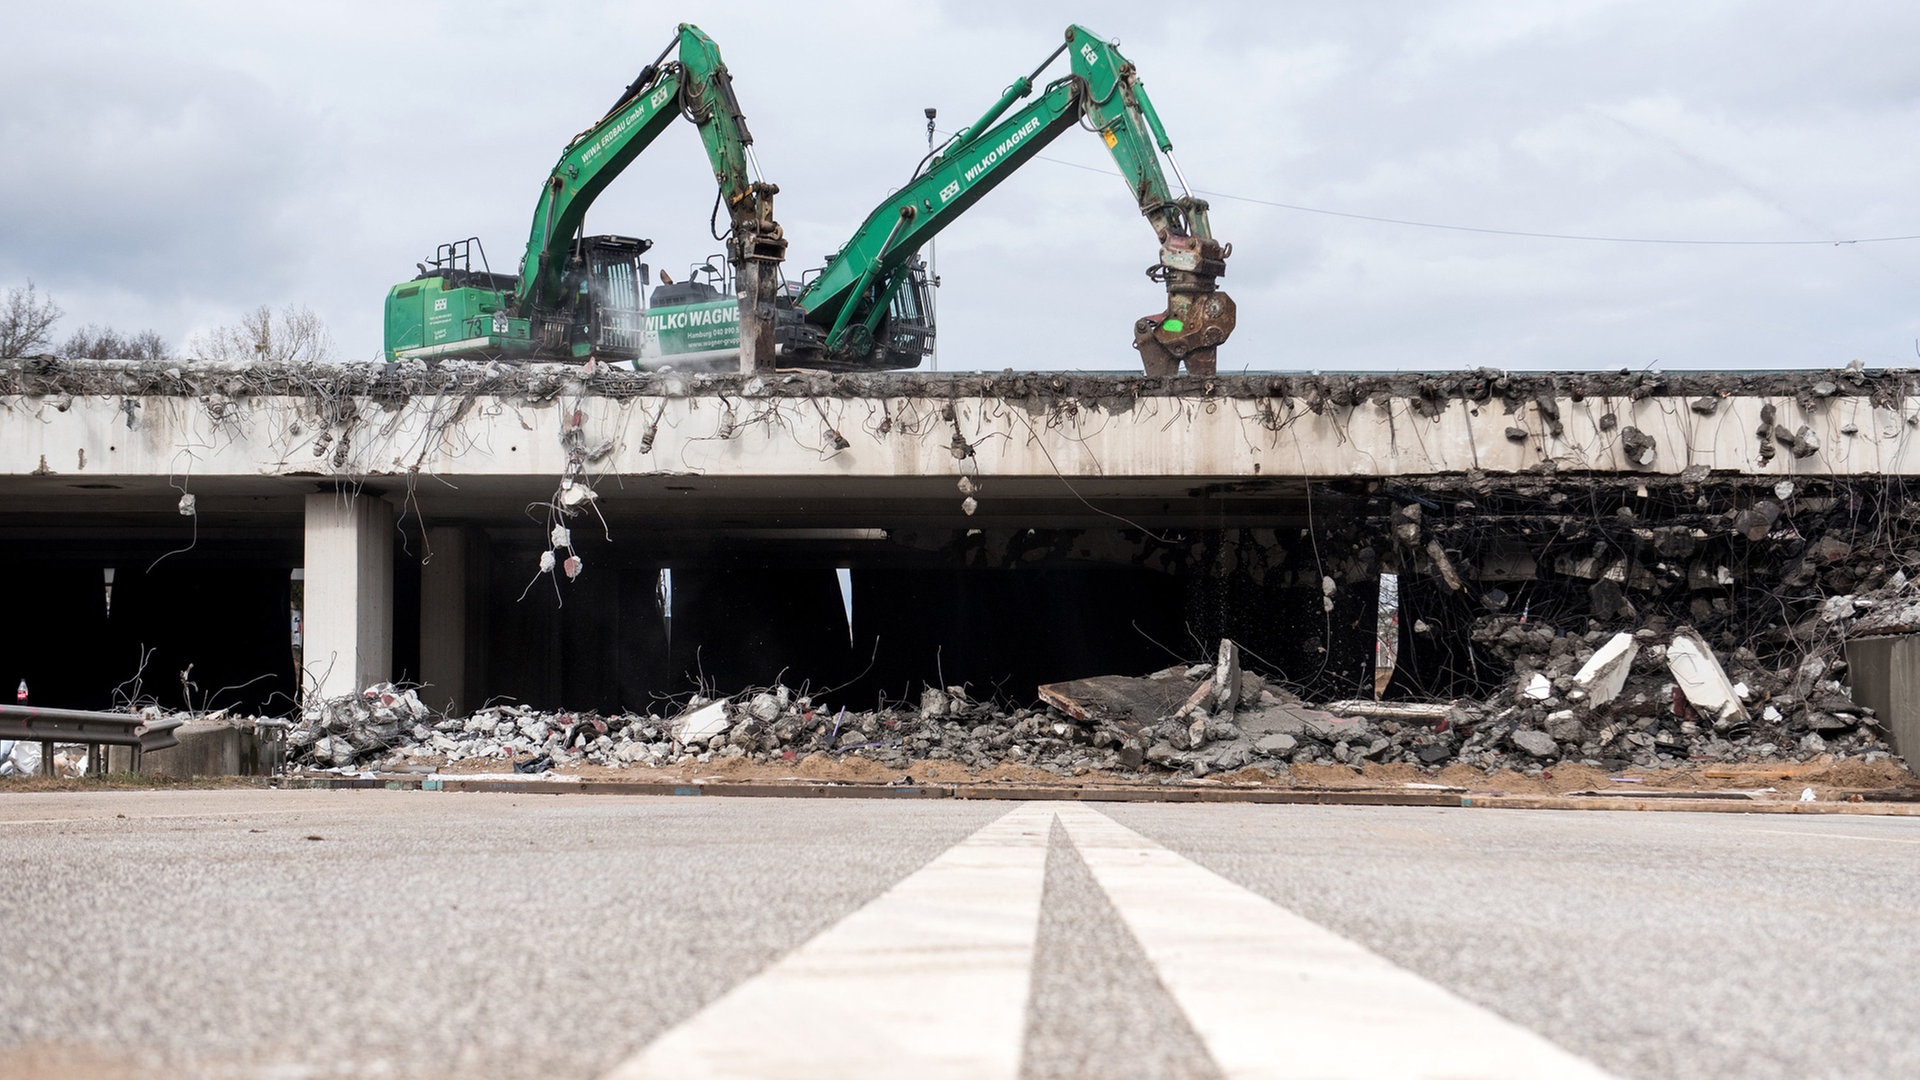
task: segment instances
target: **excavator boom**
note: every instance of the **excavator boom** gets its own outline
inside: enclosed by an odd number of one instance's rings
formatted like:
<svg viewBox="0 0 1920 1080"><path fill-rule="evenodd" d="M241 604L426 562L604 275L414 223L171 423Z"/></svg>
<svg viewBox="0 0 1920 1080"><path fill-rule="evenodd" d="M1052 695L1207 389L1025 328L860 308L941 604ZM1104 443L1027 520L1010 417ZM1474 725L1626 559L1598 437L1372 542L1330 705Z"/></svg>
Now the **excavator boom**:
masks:
<svg viewBox="0 0 1920 1080"><path fill-rule="evenodd" d="M1212 374L1218 347L1234 329L1234 304L1215 284L1231 250L1212 239L1206 204L1185 191L1177 197L1168 186L1159 160L1163 154L1179 176L1170 142L1133 65L1112 45L1078 25L1067 28L1064 43L1031 74L1016 80L981 118L956 134L909 182L875 210L802 294L799 303L809 321L825 330L828 355L859 355L871 348L919 250L926 242L1068 128L1079 122L1097 132L1111 153L1160 243L1160 258L1147 272L1167 289L1168 309L1135 323L1135 343L1150 374L1174 374L1183 361L1192 374ZM1065 51L1072 73L1047 85L1035 101L1008 114L1016 102L1032 94L1033 80Z"/></svg>
<svg viewBox="0 0 1920 1080"><path fill-rule="evenodd" d="M716 44L693 24L680 24L675 42L641 73L601 121L571 141L550 174L535 211L515 299L515 313L525 316L537 309L553 307L565 300L563 278L571 244L593 199L677 117L683 114L697 126L730 218L729 259L734 265L743 303L740 315L743 370L772 366L773 296L786 243L771 213L777 187L757 180L751 173L751 135ZM677 44L678 61L666 60Z"/></svg>
<svg viewBox="0 0 1920 1080"><path fill-rule="evenodd" d="M390 292L387 321L388 357L514 354L637 357L644 339L643 267L637 261L650 242L621 237L581 237L584 218L594 199L678 117L685 116L698 128L729 216L728 253L740 290L739 326L742 367L772 366L774 297L785 241L771 205L778 188L757 179L752 161L752 137L733 91L731 77L713 41L691 24L680 24L673 41L640 74L600 120L569 142L542 188L517 276L507 290L501 276L472 269L473 240L443 246L430 271Z"/></svg>

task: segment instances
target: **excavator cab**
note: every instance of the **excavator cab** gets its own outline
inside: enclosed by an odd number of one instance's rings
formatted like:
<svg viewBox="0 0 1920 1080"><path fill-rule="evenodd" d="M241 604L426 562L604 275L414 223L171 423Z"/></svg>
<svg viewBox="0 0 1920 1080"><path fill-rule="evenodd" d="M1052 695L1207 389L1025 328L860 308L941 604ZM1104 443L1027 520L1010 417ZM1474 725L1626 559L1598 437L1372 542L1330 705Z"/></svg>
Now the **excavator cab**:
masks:
<svg viewBox="0 0 1920 1080"><path fill-rule="evenodd" d="M888 318L883 327L883 335L877 349L882 367L917 368L922 360L932 352L935 331L930 293L933 283L927 274L925 262L917 260L909 268L907 277L892 299Z"/></svg>
<svg viewBox="0 0 1920 1080"><path fill-rule="evenodd" d="M652 241L620 236L597 236L585 238L571 268L580 291L576 305L571 353L575 358L594 357L615 361L630 361L640 357L645 337L646 292L651 272L641 257L652 245Z"/></svg>
<svg viewBox="0 0 1920 1080"><path fill-rule="evenodd" d="M581 238L568 253L564 277L566 302L554 310L537 312L532 321L535 358L546 360L601 358L614 361L630 361L639 355L644 334L645 288L650 270L640 258L651 246L651 240L604 235Z"/></svg>
<svg viewBox="0 0 1920 1080"><path fill-rule="evenodd" d="M781 352L796 366L817 367L828 370L875 370L916 368L932 351L935 332L931 291L936 282L929 276L925 260L915 259L905 265L876 331L867 337L865 325L855 324L852 347L837 352L826 348L827 330L805 319L802 300L809 284L824 272L824 267L805 272L797 291L783 289L775 304L781 316L776 329ZM873 285L871 291L879 293L885 286Z"/></svg>

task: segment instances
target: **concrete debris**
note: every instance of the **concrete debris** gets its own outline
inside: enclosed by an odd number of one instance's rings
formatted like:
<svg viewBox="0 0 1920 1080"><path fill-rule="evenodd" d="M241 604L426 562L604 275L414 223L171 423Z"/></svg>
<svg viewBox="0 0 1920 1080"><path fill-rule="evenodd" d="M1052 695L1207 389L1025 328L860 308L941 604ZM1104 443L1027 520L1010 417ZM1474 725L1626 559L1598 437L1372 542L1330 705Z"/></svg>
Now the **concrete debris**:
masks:
<svg viewBox="0 0 1920 1080"><path fill-rule="evenodd" d="M1298 744L1298 740L1294 736L1282 733L1275 733L1258 738L1255 743L1256 750L1263 755L1278 756L1285 756L1291 753Z"/></svg>
<svg viewBox="0 0 1920 1080"><path fill-rule="evenodd" d="M1435 569L1450 590L1457 592L1462 589L1462 581L1451 560L1439 541L1435 539L1428 542L1426 551Z"/></svg>
<svg viewBox="0 0 1920 1080"><path fill-rule="evenodd" d="M1358 700L1342 700L1329 703L1325 706L1326 711L1339 715L1429 723L1444 721L1457 712L1454 705L1443 703L1394 702Z"/></svg>
<svg viewBox="0 0 1920 1080"><path fill-rule="evenodd" d="M1212 674L1213 690L1213 707L1218 710L1230 712L1239 705L1242 689L1242 672L1239 647L1231 640L1222 639L1219 645L1216 663Z"/></svg>
<svg viewBox="0 0 1920 1080"><path fill-rule="evenodd" d="M1537 758L1550 759L1558 754L1558 746L1553 737L1545 732L1531 729L1519 729L1510 733L1509 738L1515 747Z"/></svg>
<svg viewBox="0 0 1920 1080"><path fill-rule="evenodd" d="M1689 672L1714 659L1697 637L1684 631L1663 641L1637 637L1631 655L1605 634L1572 639L1568 648L1528 656L1551 695L1542 702L1520 690L1488 700L1441 703L1335 702L1330 708L1366 707L1373 715L1343 715L1310 706L1243 671L1239 706L1223 706L1216 697L1215 664L1172 669L1148 677L1108 677L1049 685L1038 708L1011 708L972 699L963 687L929 688L917 705L857 712L830 707L781 686L695 704L677 716L544 712L518 705L492 706L465 717L434 715L411 689L382 684L357 695L310 703L286 736L289 758L295 766L326 769L405 769L425 759L494 761L518 769L689 765L743 758L771 762L815 754L857 756L903 770L915 761L949 761L981 771L1012 762L1068 777L1115 771L1207 776L1252 767L1276 770L1289 765L1395 763L1536 771L1564 761L1608 768L1668 766L1689 761L1731 762L1889 756L1874 717L1829 679L1800 695L1790 681L1759 671L1745 676L1766 710L1754 721L1734 707L1723 712L1691 702L1666 676L1677 643ZM1576 700L1577 674L1603 653L1628 668L1619 693L1609 701Z"/></svg>
<svg viewBox="0 0 1920 1080"><path fill-rule="evenodd" d="M1803 425L1795 431L1790 431L1783 426L1776 425L1773 431L1774 439L1781 445L1787 447L1795 458L1806 458L1818 453L1820 446L1818 435L1808 426Z"/></svg>
<svg viewBox="0 0 1920 1080"><path fill-rule="evenodd" d="M1292 697L1275 692L1259 675L1239 670L1235 681L1238 689L1230 695L1222 695L1228 680L1216 676L1220 665L1202 665L1170 667L1146 677L1106 676L1042 685L1037 690L1042 703L1077 721L1105 723L1130 732L1164 717L1188 715L1203 708L1220 711L1224 697L1232 697L1228 710L1241 702L1258 702L1264 695L1275 700ZM1238 668L1237 647L1228 667Z"/></svg>
<svg viewBox="0 0 1920 1080"><path fill-rule="evenodd" d="M1643 467L1650 466L1654 463L1657 451L1657 443L1652 437L1637 427L1629 426L1622 430L1620 446L1624 456L1631 464Z"/></svg>
<svg viewBox="0 0 1920 1080"><path fill-rule="evenodd" d="M1715 720L1734 718L1745 720L1747 715L1737 690L1705 642L1690 628L1675 633L1667 648L1667 665L1677 684L1677 688L1689 703Z"/></svg>
<svg viewBox="0 0 1920 1080"><path fill-rule="evenodd" d="M733 724L726 711L727 699L719 699L690 711L675 721L676 737L684 744L697 744L709 742L726 731Z"/></svg>
<svg viewBox="0 0 1920 1080"><path fill-rule="evenodd" d="M1803 473L1746 478L1694 465L1675 475L1463 474L1313 487L1335 525L1304 537L1293 558L1270 531L1223 529L1176 559L1145 541L1114 556L1199 581L1189 601L1207 622L1208 662L1043 684L1036 701L985 702L952 685L915 688L909 701L857 711L773 687L697 704L703 725L676 723L675 714L599 716L498 706L466 718L414 717L402 691L307 705L288 738L298 764L342 768L476 757L519 762L547 755L556 767L683 764L735 756L774 761L817 753L899 764L930 758L986 769L1014 763L1070 776L1113 769L1193 777L1280 766L1374 763L1537 771L1572 762L1607 769L1879 758L1891 755L1884 721L1851 697L1846 645L1867 635L1920 632L1920 589L1913 554L1920 546L1920 504L1888 480ZM1379 583L1389 573L1397 580L1398 664L1385 684L1377 680ZM1781 467L1807 443L1784 416L1766 424ZM1275 597L1288 607L1273 628L1216 614L1245 608L1271 613Z"/></svg>
<svg viewBox="0 0 1920 1080"><path fill-rule="evenodd" d="M1632 635L1623 632L1615 634L1579 669L1574 678L1589 706L1603 705L1615 699L1622 690L1639 647Z"/></svg>

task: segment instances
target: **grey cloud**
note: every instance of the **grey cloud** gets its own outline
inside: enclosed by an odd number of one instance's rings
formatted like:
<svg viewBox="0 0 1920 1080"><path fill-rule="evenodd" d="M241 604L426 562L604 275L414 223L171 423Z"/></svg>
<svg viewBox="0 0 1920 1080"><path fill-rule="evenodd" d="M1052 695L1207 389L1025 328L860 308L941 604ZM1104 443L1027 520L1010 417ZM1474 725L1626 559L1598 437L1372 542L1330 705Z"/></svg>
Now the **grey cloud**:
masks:
<svg viewBox="0 0 1920 1080"><path fill-rule="evenodd" d="M1315 216L1242 199L1493 228L1640 236L1759 238L1920 232L1911 204L1920 164L1910 137L1920 76L1903 52L1920 28L1920 8L1868 0L1848 4L1584 2L1215 3L1178 8L1127 0L1096 6L981 0L921 5L866 2L722 8L696 16L726 53L792 242L790 274L818 264L924 153L923 105L939 106L943 128L964 124L1049 52L1070 20L1118 37L1148 82L1195 186L1218 194L1214 224L1237 251L1224 284L1241 302L1241 330L1221 356L1226 368L1761 366L1912 362L1920 244L1840 248L1671 248L1493 237ZM18 104L0 116L0 196L13 211L0 235L0 284L31 276L58 296L72 321L154 326L172 338L260 303L306 302L327 317L348 356L377 350L381 297L439 242L479 233L497 270L516 265L538 184L568 136L588 124L672 32L672 15L629 4L573 5L563 19L526 7L344 4L295 12L175 10L126 20L37 8L18 24L28 62L0 72L0 91ZM1161 300L1142 274L1155 248L1120 179L1043 159L1010 179L940 238L942 366L1130 368L1131 321ZM692 130L671 131L595 206L588 227L654 238L656 263L675 272L718 248L706 232L713 188ZM1112 169L1096 139L1070 130L1045 155L1077 166Z"/></svg>

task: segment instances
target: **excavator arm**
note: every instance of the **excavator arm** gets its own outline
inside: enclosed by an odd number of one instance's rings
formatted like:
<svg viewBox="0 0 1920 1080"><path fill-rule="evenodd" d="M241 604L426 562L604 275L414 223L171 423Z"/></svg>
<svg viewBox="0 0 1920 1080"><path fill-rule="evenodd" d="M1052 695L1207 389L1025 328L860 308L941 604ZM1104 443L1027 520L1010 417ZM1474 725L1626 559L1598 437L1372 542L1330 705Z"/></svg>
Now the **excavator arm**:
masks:
<svg viewBox="0 0 1920 1080"><path fill-rule="evenodd" d="M1212 374L1218 349L1234 328L1235 310L1231 298L1216 288L1231 249L1212 239L1206 203L1185 190L1174 196L1159 163L1163 154L1180 177L1170 142L1135 69L1112 45L1078 25L1067 28L1063 45L1029 75L1016 80L990 109L931 156L914 179L878 207L802 294L799 303L809 321L825 330L825 350L832 355L857 356L869 351L920 247L1069 127L1079 122L1098 133L1112 154L1160 243L1160 258L1147 273L1167 288L1168 309L1137 321L1134 340L1149 374L1174 375L1183 361L1192 374ZM1065 51L1072 73L1047 85L1036 100L1008 114L1017 101L1032 95L1035 79Z"/></svg>
<svg viewBox="0 0 1920 1080"><path fill-rule="evenodd" d="M512 306L522 319L563 304L569 250L595 197L681 114L697 125L729 216L728 256L735 268L741 299L742 369L770 368L773 359L774 297L786 243L772 212L776 186L755 179L751 137L732 87L732 80L715 43L692 24L681 24L674 42L640 73L601 120L571 141L552 170L538 200ZM678 48L678 60L667 59Z"/></svg>

